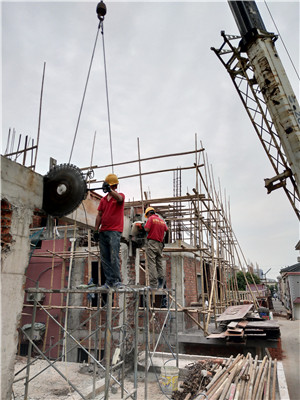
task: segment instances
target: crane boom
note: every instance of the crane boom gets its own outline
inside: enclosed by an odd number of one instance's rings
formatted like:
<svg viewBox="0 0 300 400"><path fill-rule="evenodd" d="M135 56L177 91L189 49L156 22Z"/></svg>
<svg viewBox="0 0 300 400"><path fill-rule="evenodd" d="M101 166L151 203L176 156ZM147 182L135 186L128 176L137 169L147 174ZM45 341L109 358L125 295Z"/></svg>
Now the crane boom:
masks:
<svg viewBox="0 0 300 400"><path fill-rule="evenodd" d="M267 32L255 2L253 1L229 1L230 7L235 19L242 37L242 46L247 54L250 62L253 67L255 77L263 95L272 119L286 155L287 159L296 181L298 189L300 188L300 110L298 102L275 47L274 40L277 36L272 33Z"/></svg>
<svg viewBox="0 0 300 400"><path fill-rule="evenodd" d="M268 32L261 17L255 1L235 1L227 0L233 14L241 36L225 35L225 31L221 33L224 39L223 45L218 49L212 48L228 71L275 171L276 175L270 179L265 179L265 185L269 193L276 188L283 187L299 219L300 219L299 201L300 185L300 108L296 97L276 49L275 44L277 37L274 33ZM241 90L241 84L238 79L246 82L247 86L246 90ZM231 41L239 38L239 47L234 47ZM287 188L287 181L289 181L292 189ZM224 60L229 54L229 60ZM257 117L258 113L260 117L259 123ZM277 180L280 183L274 184Z"/></svg>

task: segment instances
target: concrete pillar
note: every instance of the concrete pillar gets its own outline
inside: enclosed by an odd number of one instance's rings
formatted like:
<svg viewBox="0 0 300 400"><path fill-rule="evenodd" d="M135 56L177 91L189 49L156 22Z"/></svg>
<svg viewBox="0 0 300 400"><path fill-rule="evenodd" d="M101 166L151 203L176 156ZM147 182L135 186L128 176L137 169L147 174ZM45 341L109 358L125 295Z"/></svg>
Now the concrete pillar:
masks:
<svg viewBox="0 0 300 400"><path fill-rule="evenodd" d="M120 247L120 254L121 274L123 283L128 284L129 284L130 274L130 263L128 266L129 258L129 251L127 244L121 242Z"/></svg>
<svg viewBox="0 0 300 400"><path fill-rule="evenodd" d="M185 305L184 296L184 275L183 262L183 258L181 255L177 255L173 253L169 253L171 254L171 276L172 288L176 287L177 297L177 301L180 305L184 306ZM178 331L181 332L184 330L184 313L182 312L178 312ZM172 327L172 332L176 331ZM174 284L176 283L177 285Z"/></svg>
<svg viewBox="0 0 300 400"><path fill-rule="evenodd" d="M78 328L82 319L81 317L82 309L69 309L68 312L67 330L78 340L85 336L89 333L87 328L82 327L81 329ZM73 260L70 282L70 288L73 289L80 285L85 283L85 268L87 264L87 258L79 258ZM75 346L75 342L67 336L66 344L67 355L64 361L73 362L77 362L78 349L76 346L73 350L69 351L71 348ZM69 306L75 306L82 305L84 296L87 296L87 294L77 293L71 293L69 296ZM84 252L85 248L78 247L75 251L80 251ZM92 247L91 251L95 250ZM65 325L64 320L62 325Z"/></svg>
<svg viewBox="0 0 300 400"><path fill-rule="evenodd" d="M11 211L8 215L6 222L5 238L11 238L2 242L1 265L1 319L2 323L1 332L1 399L10 399L14 374L14 366L15 356L17 349L18 328L21 315L24 297L24 292L23 287L25 280L25 272L29 262L30 246L29 234L30 236L29 226L32 221L33 209L42 207L43 187L43 177L27 168L6 158L1 155L1 196L2 204L7 204Z"/></svg>

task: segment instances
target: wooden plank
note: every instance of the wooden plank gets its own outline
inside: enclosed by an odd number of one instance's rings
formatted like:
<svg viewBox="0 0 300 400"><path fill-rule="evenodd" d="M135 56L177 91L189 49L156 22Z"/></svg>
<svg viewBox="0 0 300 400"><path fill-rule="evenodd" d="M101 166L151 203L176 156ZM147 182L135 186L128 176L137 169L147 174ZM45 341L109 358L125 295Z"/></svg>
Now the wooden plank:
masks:
<svg viewBox="0 0 300 400"><path fill-rule="evenodd" d="M217 318L216 322L223 321L229 321L233 320L242 319L250 310L253 306L253 304L249 304L245 305L231 306L226 309L224 313L223 313Z"/></svg>
<svg viewBox="0 0 300 400"><path fill-rule="evenodd" d="M247 325L247 328L253 328L270 329L280 329L279 324L277 321L271 320L264 320L260 321L249 321Z"/></svg>
<svg viewBox="0 0 300 400"><path fill-rule="evenodd" d="M235 334L239 334L243 332L243 330L244 329L240 328L231 329L230 328L226 330L229 332Z"/></svg>
<svg viewBox="0 0 300 400"><path fill-rule="evenodd" d="M227 326L227 330L229 328L233 329L237 327L238 323L239 322L235 322L234 321L230 322Z"/></svg>
<svg viewBox="0 0 300 400"><path fill-rule="evenodd" d="M237 325L238 327L245 328L247 325L249 321L245 320L241 321L239 321Z"/></svg>
<svg viewBox="0 0 300 400"><path fill-rule="evenodd" d="M226 338L225 332L220 332L222 333L215 333L211 334L205 338L209 339L218 339L218 338L222 339Z"/></svg>

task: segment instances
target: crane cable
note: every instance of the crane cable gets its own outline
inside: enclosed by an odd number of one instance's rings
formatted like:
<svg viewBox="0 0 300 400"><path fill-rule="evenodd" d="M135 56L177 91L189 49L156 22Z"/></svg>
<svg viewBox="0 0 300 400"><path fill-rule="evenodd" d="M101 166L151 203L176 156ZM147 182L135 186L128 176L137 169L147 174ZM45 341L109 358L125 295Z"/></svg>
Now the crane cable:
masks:
<svg viewBox="0 0 300 400"><path fill-rule="evenodd" d="M103 24L99 23L103 26L101 27L102 41L103 54L104 66L105 79L106 93L107 110L108 122L109 133L110 147L111 159L112 173L114 173L113 153L112 148L112 138L111 129L110 110L109 103L108 88L107 69L106 64L105 45L104 41L104 37L103 22L101 23Z"/></svg>
<svg viewBox="0 0 300 400"><path fill-rule="evenodd" d="M100 27L101 22L100 21L98 28L94 45L91 59L88 72L87 78L85 86L82 100L81 104L78 118L74 136L69 159L69 164L70 164L73 151L75 142L77 135L78 129L82 111L86 93L88 83L90 75L92 65L94 57L96 46L98 39Z"/></svg>
<svg viewBox="0 0 300 400"><path fill-rule="evenodd" d="M298 78L299 81L300 79L300 78L296 68L292 59L280 33L275 21L267 4L266 0L264 0L264 2L266 6L270 16L272 20L280 38L287 54L289 58L295 72Z"/></svg>
<svg viewBox="0 0 300 400"><path fill-rule="evenodd" d="M113 161L112 140L111 126L110 115L109 101L108 90L108 85L107 72L106 59L105 50L104 35L103 22L104 18L101 18L98 27L90 63L86 82L80 109L78 118L72 146L69 161L70 165L72 155L77 134L85 97L88 83L95 52L96 47L98 40L99 33L101 27L102 43L103 52L104 66L105 82L106 92L106 101L107 105L108 123L109 133L110 147L111 159L112 173L114 173Z"/></svg>

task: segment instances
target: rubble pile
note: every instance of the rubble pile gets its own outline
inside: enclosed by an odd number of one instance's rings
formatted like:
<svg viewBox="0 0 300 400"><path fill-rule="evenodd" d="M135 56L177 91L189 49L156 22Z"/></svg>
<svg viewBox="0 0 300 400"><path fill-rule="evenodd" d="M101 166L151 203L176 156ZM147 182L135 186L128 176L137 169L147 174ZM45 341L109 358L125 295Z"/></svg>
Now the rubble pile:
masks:
<svg viewBox="0 0 300 400"><path fill-rule="evenodd" d="M262 361L258 361L258 355L253 359L249 352L247 356L239 355L234 359L232 355L228 360L214 360L200 361L188 367L188 374L185 380L180 386L179 390L172 394L172 400L223 400L227 399L232 400L236 400L253 399L258 400L271 398L275 398L277 365L277 360L272 361L272 359L265 356Z"/></svg>

